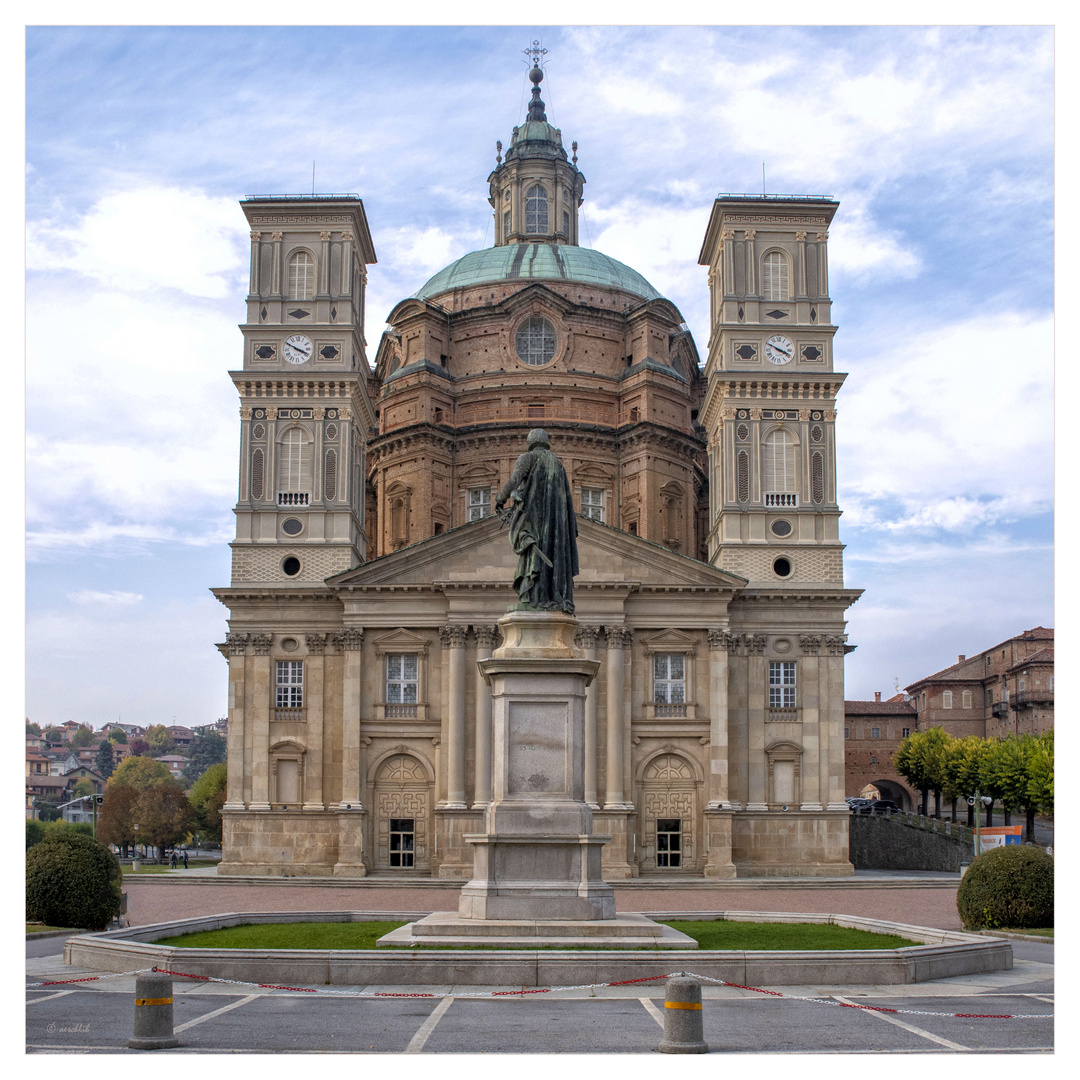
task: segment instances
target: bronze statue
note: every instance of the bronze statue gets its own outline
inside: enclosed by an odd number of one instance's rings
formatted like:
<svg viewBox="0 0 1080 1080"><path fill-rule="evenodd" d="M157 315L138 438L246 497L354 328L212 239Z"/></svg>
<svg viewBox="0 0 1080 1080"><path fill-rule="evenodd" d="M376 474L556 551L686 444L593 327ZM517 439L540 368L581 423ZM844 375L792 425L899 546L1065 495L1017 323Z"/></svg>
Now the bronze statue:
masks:
<svg viewBox="0 0 1080 1080"><path fill-rule="evenodd" d="M534 429L528 435L528 451L517 459L511 478L496 498L496 507L500 517L509 524L511 545L519 557L514 584L523 608L538 610L554 610L573 614L573 577L579 572L576 519L570 485L564 468L550 448L546 430ZM510 508L502 509L507 500L511 500Z"/></svg>

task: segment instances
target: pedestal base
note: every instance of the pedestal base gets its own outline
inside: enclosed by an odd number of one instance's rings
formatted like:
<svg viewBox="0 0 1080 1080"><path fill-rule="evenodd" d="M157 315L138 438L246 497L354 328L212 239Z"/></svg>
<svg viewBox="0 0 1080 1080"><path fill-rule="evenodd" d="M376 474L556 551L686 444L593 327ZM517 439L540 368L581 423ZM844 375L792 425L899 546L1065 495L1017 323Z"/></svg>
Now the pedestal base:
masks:
<svg viewBox="0 0 1080 1080"><path fill-rule="evenodd" d="M438 945L447 947L484 945L511 948L568 947L596 947L638 949L696 949L698 944L691 937L638 914L625 914L599 920L522 919L484 920L464 918L452 912L435 912L424 918L394 930L379 939L378 945Z"/></svg>

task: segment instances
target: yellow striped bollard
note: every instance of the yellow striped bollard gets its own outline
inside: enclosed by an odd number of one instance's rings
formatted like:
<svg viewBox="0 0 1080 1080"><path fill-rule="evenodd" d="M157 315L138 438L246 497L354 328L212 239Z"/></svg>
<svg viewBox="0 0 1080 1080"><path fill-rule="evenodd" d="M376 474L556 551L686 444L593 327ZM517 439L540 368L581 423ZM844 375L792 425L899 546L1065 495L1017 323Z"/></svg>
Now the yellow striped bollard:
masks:
<svg viewBox="0 0 1080 1080"><path fill-rule="evenodd" d="M702 996L700 983L695 979L685 976L678 976L667 980L666 987L664 1017L664 1037L658 1048L659 1052L684 1054L693 1053L707 1053L709 1049L703 1038Z"/></svg>

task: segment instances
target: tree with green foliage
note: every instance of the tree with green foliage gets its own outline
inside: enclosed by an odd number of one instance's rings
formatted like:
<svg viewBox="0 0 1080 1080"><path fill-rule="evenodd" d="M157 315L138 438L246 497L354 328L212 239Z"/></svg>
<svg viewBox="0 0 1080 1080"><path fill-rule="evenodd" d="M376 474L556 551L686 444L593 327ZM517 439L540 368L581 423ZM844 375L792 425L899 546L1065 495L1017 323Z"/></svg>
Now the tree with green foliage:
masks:
<svg viewBox="0 0 1080 1080"><path fill-rule="evenodd" d="M1042 813L1053 814L1054 810L1054 734L1053 729L1039 736L1033 749L1029 761L1028 796L1032 804Z"/></svg>
<svg viewBox="0 0 1080 1080"><path fill-rule="evenodd" d="M1009 845L993 849L978 856L962 878L956 896L957 910L966 929L1050 928L1054 926L1054 859L1044 851L1031 845Z"/></svg>
<svg viewBox="0 0 1080 1080"><path fill-rule="evenodd" d="M50 726L44 731L43 736L48 743L60 743L64 741L65 734L63 729L54 726Z"/></svg>
<svg viewBox="0 0 1080 1080"><path fill-rule="evenodd" d="M56 804L50 800L39 797L35 801L34 806L38 819L43 822L51 822L60 818L61 812Z"/></svg>
<svg viewBox="0 0 1080 1080"><path fill-rule="evenodd" d="M94 828L92 823L84 822L67 822L62 820L58 820L50 823L46 828L46 836L50 835L57 831L71 833L93 837L94 833Z"/></svg>
<svg viewBox="0 0 1080 1080"><path fill-rule="evenodd" d="M957 766L957 785L962 796L966 799L973 798L979 789L981 764L987 749L987 740L975 735L969 735L958 741L961 749ZM976 808L973 803L969 803L967 810L967 827L974 830Z"/></svg>
<svg viewBox="0 0 1080 1080"><path fill-rule="evenodd" d="M188 751L190 761L184 770L184 778L189 785L193 785L210 766L225 762L227 754L227 740L217 732L210 730L194 732Z"/></svg>
<svg viewBox="0 0 1080 1080"><path fill-rule="evenodd" d="M121 728L115 727L110 729L107 734L108 740L116 744L124 745L128 743L128 738L127 733Z"/></svg>
<svg viewBox="0 0 1080 1080"><path fill-rule="evenodd" d="M34 819L26 819L26 849L28 851L33 846L41 841L45 835L45 824L38 820Z"/></svg>
<svg viewBox="0 0 1080 1080"><path fill-rule="evenodd" d="M1038 738L1030 734L1023 734L1018 737L1011 735L1003 739L995 740L991 753L991 764L1002 799L1006 814L1006 824L1011 824L1011 810L1022 809L1026 817L1025 840L1034 844L1034 821L1039 799L1032 797L1029 791L1033 760L1040 743Z"/></svg>
<svg viewBox="0 0 1080 1080"><path fill-rule="evenodd" d="M225 802L227 773L225 763L217 763L209 766L194 784L189 794L189 799L195 814L195 827L201 840L220 843L222 839L221 808Z"/></svg>
<svg viewBox="0 0 1080 1080"><path fill-rule="evenodd" d="M163 855L166 848L174 845L188 835L194 823L194 815L187 797L178 785L162 785L140 790L134 805L133 812L140 826L138 841L158 847L159 856Z"/></svg>
<svg viewBox="0 0 1080 1080"><path fill-rule="evenodd" d="M26 720L26 734L31 734L40 736L42 732L40 725L30 721L28 717Z"/></svg>
<svg viewBox="0 0 1080 1080"><path fill-rule="evenodd" d="M146 756L130 756L119 764L108 781L108 787L131 787L137 790L144 790L151 787L167 785L179 786L166 765Z"/></svg>
<svg viewBox="0 0 1080 1080"><path fill-rule="evenodd" d="M94 737L93 732L88 728L84 727L80 727L73 733L69 741L72 748L84 748L92 745Z"/></svg>
<svg viewBox="0 0 1080 1080"><path fill-rule="evenodd" d="M111 776L115 768L114 745L108 738L101 740L94 758L94 770L107 779Z"/></svg>
<svg viewBox="0 0 1080 1080"><path fill-rule="evenodd" d="M964 746L963 741L950 736L944 748L943 755L943 781L942 794L951 804L950 820L956 823L957 815L957 805L959 798L967 794L962 783L964 759Z"/></svg>
<svg viewBox="0 0 1080 1080"><path fill-rule="evenodd" d="M147 731L145 737L151 757L160 757L175 751L175 742L171 734L163 724L152 725Z"/></svg>
<svg viewBox="0 0 1080 1080"><path fill-rule="evenodd" d="M914 731L902 741L893 757L893 763L899 774L922 793L921 813L925 815L928 811L928 797L931 790L935 792L936 802L935 815L940 816L941 791L946 781L945 766L945 751L949 737L940 727Z"/></svg>
<svg viewBox="0 0 1080 1080"><path fill-rule="evenodd" d="M54 926L75 927L96 931L104 929L112 918L120 914L122 894L122 875L118 861L105 845L87 836L64 830L53 830L26 853L26 918Z"/></svg>
<svg viewBox="0 0 1080 1080"><path fill-rule="evenodd" d="M83 777L76 782L72 790L72 798L91 796L94 792L94 788L92 782L88 779Z"/></svg>

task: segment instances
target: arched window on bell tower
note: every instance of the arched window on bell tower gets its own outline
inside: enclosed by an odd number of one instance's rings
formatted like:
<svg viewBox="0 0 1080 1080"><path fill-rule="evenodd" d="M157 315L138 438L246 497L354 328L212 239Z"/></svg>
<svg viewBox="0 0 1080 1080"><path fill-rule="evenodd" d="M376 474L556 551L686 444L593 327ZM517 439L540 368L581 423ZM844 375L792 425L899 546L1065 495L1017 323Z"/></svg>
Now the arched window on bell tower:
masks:
<svg viewBox="0 0 1080 1080"><path fill-rule="evenodd" d="M314 260L310 253L303 251L295 252L290 258L288 265L288 300L313 300L315 291L315 273Z"/></svg>
<svg viewBox="0 0 1080 1080"><path fill-rule="evenodd" d="M769 433L762 442L762 490L766 506L797 506L797 450L793 434L781 428Z"/></svg>
<svg viewBox="0 0 1080 1080"><path fill-rule="evenodd" d="M300 428L292 427L283 434L278 445L278 459L277 466L278 484L277 489L278 505L309 505L310 501L312 478L312 468L311 449L307 435Z"/></svg>
<svg viewBox="0 0 1080 1080"><path fill-rule="evenodd" d="M546 191L542 185L536 183L526 192L525 217L525 233L532 235L548 232L548 199Z"/></svg>
<svg viewBox="0 0 1080 1080"><path fill-rule="evenodd" d="M770 251L764 257L762 267L762 279L763 299L767 301L786 301L790 299L788 258L780 251Z"/></svg>

